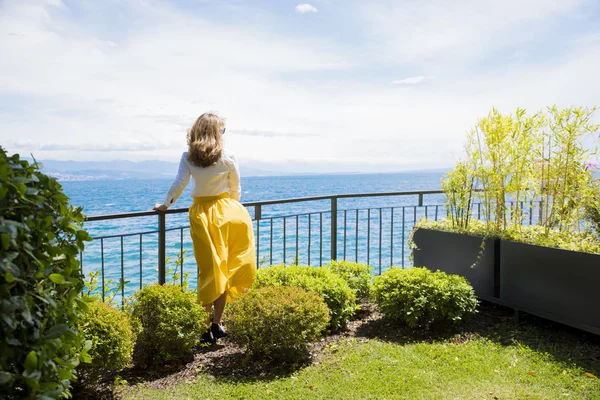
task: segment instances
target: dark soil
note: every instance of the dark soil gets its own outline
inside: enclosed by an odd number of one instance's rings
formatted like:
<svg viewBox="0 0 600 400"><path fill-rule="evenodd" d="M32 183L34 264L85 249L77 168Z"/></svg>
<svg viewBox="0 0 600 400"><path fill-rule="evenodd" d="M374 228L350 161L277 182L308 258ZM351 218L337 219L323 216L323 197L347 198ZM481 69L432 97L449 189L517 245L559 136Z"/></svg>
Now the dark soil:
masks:
<svg viewBox="0 0 600 400"><path fill-rule="evenodd" d="M290 375L299 369L320 362L324 348L338 341L351 338L361 341L374 339L401 344L447 340L457 343L465 342L476 336L485 337L503 344L521 343L536 350L547 352L557 359L568 360L591 371L600 372L600 337L545 320L525 315L520 322L515 321L511 310L499 306L483 303L478 314L461 325L436 324L428 331L415 330L384 318L369 305L365 305L355 320L351 321L345 330L332 334L309 346L305 352L298 352L290 363L273 359L248 359L243 349L223 338L218 345L198 349L184 365L163 367L160 371L149 371L132 368L108 375L98 384L77 387L73 397L77 399L109 399L118 398L119 387L114 388L113 382L117 376L127 381L126 385L133 386L139 384L158 389L168 388L182 382L194 382L200 373L211 379L231 381L246 381L267 380Z"/></svg>

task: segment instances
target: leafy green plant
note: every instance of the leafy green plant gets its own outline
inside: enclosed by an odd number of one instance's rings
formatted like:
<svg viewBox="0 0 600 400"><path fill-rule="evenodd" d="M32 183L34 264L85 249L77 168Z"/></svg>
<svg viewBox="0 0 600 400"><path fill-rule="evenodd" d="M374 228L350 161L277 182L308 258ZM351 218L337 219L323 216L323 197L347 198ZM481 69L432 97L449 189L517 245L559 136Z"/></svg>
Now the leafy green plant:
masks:
<svg viewBox="0 0 600 400"><path fill-rule="evenodd" d="M469 226L474 199L476 178L472 169L464 162L459 162L455 169L446 174L445 179L442 180L442 190L447 194L444 201L446 205L448 215L452 222L452 224L458 228L465 228Z"/></svg>
<svg viewBox="0 0 600 400"><path fill-rule="evenodd" d="M268 255L264 255L260 260L258 264L258 268L260 268L267 265L269 258L269 256Z"/></svg>
<svg viewBox="0 0 600 400"><path fill-rule="evenodd" d="M449 275L440 271L433 272L425 268L419 268L401 269L397 267L392 267L379 276L375 277L374 292L377 305L383 314L387 317L394 320L404 322L411 327L429 328L432 323L439 321L445 321L460 322L466 317L476 312L478 302L471 286L463 276Z"/></svg>
<svg viewBox="0 0 600 400"><path fill-rule="evenodd" d="M165 275L171 277L170 283L174 285L180 285L184 291L190 291L189 286L189 272L183 272L183 265L186 258L187 250L183 250L182 252L178 253L174 261L175 267L168 267L165 272ZM167 257L165 263L170 266L171 257Z"/></svg>
<svg viewBox="0 0 600 400"><path fill-rule="evenodd" d="M508 234L518 240L520 236L528 237L530 241L559 243L563 241L564 235L558 241L556 231L572 234L572 240L579 240L585 217L593 216L593 176L587 167L587 160L597 153L597 149L586 146L587 139L599 128L590 122L595 109L577 108L558 109L554 106L532 115L527 115L524 109L517 109L515 114L504 115L494 109L484 118L478 121L475 127L468 135L466 149L466 159L458 164L442 181L442 187L446 195L447 217L451 224L451 231L469 233L475 232L484 237L504 237ZM524 220L535 220L544 227L543 232L523 227ZM478 219L473 217L476 202ZM521 229L528 229L522 235L517 232ZM447 229L448 224L442 222L436 225L444 225ZM533 236L546 235L546 239Z"/></svg>
<svg viewBox="0 0 600 400"><path fill-rule="evenodd" d="M307 266L290 266L281 265L261 268L257 272L257 277L253 285L254 288L259 288L267 286L293 286L302 288L306 290L315 292L323 296L331 314L330 328L334 330L338 330L344 327L357 309L355 294L346 281L327 268L319 268Z"/></svg>
<svg viewBox="0 0 600 400"><path fill-rule="evenodd" d="M226 324L233 340L239 344L247 347L249 355L276 355L283 357L294 354L293 350L304 350L306 344L315 340L321 335L328 325L329 321L329 310L322 297L314 292L309 292L301 288L280 286L282 287L266 287L252 290L233 303L228 310Z"/></svg>
<svg viewBox="0 0 600 400"><path fill-rule="evenodd" d="M117 303L115 300L116 295L120 293L122 290L130 281L126 281L121 278L116 282L112 279L107 280L104 285L103 292L98 293L102 291L99 287L99 283L100 271L96 270L88 272L88 277L84 281L84 292L89 298L100 301L101 300L105 303L116 307Z"/></svg>
<svg viewBox="0 0 600 400"><path fill-rule="evenodd" d="M542 223L547 232L552 229L557 229L562 231L573 230L579 230L584 211L582 205L586 204L589 197L593 195L591 182L593 178L591 172L587 168L587 160L596 153L597 149L590 150L586 147L585 139L598 130L598 126L591 123L591 119L595 108L590 109L580 108L569 108L560 110L555 106L548 108L548 129L542 130L541 167L537 170L536 185L543 204L541 215Z"/></svg>
<svg viewBox="0 0 600 400"><path fill-rule="evenodd" d="M374 269L366 264L359 264L354 262L342 261L332 261L324 267L329 269L337 275L343 278L347 282L349 286L355 293L358 299L369 299L371 295L373 275L372 272Z"/></svg>
<svg viewBox="0 0 600 400"><path fill-rule="evenodd" d="M459 226L467 227L471 217L472 206L474 198L478 201L482 219L492 223L488 226L496 232L507 227L511 223L520 223L525 215L525 209L520 205L527 204L533 194L531 186L535 153L539 140L539 130L544 122L542 114L538 113L527 117L525 109L517 109L515 115L504 115L494 109L484 118L480 119L467 137L466 154L466 161L459 163L453 172L448 175L443 187L451 204L456 206L448 211ZM511 201L513 206L508 206ZM480 189L474 192L474 188Z"/></svg>
<svg viewBox="0 0 600 400"><path fill-rule="evenodd" d="M79 317L87 308L80 294L83 287L83 281L79 266L78 256L89 236L81 227L84 219L80 208L73 208L58 182L40 172L40 164L30 164L16 155L8 156L5 150L0 147L0 253L0 375L0 391L7 396L56 398L69 395L71 382L76 379L75 367L82 361L89 362L88 347L77 328Z"/></svg>
<svg viewBox="0 0 600 400"><path fill-rule="evenodd" d="M128 381L125 379L117 375L114 379L113 382L111 386L111 390L112 398L118 398L122 397L120 395L123 390L127 387Z"/></svg>
<svg viewBox="0 0 600 400"><path fill-rule="evenodd" d="M89 352L92 360L90 364L84 364L80 367L88 380L96 379L106 372L120 370L127 366L131 360L135 341L134 332L127 314L109 305L99 301L95 301L88 304L88 310L80 320L79 327L86 339L92 342Z"/></svg>
<svg viewBox="0 0 600 400"><path fill-rule="evenodd" d="M133 294L131 306L132 317L137 320L141 326L141 331L136 341L134 359L142 367L160 366L166 363L178 362L191 353L192 348L199 344L200 337L206 329L205 322L207 318L206 312L202 306L197 303L195 296L191 293L183 290L179 285L169 284L152 284Z"/></svg>

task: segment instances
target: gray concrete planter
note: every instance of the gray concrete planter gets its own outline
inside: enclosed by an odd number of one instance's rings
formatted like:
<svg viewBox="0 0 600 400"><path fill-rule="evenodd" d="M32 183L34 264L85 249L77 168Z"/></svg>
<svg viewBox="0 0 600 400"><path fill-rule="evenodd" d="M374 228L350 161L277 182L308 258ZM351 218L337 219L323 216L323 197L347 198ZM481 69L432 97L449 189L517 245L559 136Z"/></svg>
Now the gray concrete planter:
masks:
<svg viewBox="0 0 600 400"><path fill-rule="evenodd" d="M435 230L418 228L414 233L413 239L417 248L413 252L413 264L418 267L424 266L431 270L440 270L449 274L457 274L465 277L473 287L476 294L479 298L501 304L499 297L500 289L499 262L498 258L500 240L486 239L485 246L481 259L475 267L470 267L476 262L481 249L482 237L473 236Z"/></svg>
<svg viewBox="0 0 600 400"><path fill-rule="evenodd" d="M510 307L600 335L600 255L584 253L507 241L502 240L501 245L500 278L502 283L499 297Z"/></svg>

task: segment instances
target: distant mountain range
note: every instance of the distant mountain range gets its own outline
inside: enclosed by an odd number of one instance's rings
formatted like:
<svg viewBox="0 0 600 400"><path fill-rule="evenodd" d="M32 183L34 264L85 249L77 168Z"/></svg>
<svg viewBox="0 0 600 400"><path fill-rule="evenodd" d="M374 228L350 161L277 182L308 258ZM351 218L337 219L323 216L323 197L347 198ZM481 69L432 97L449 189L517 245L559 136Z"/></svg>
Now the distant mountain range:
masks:
<svg viewBox="0 0 600 400"><path fill-rule="evenodd" d="M161 161L156 160L135 162L124 160L114 160L109 162L103 161L73 161L51 160L40 161L43 165L43 171L49 175L61 180L95 180L118 179L151 179L172 178L177 174L178 163ZM276 173L272 173L258 169L249 168L245 168L241 171L243 176L258 176L279 175Z"/></svg>
<svg viewBox="0 0 600 400"><path fill-rule="evenodd" d="M41 160L44 172L62 181L75 180L114 180L137 179L173 179L177 173L178 163L155 160L134 162L126 160L96 161L74 161L52 160ZM292 161L275 163L255 162L251 164L241 163L241 177L280 176L300 175L343 174L401 172L399 167L396 171L388 165L369 165L341 164L323 165L316 163ZM432 172L444 172L449 169L427 169ZM355 171L358 167L361 171Z"/></svg>

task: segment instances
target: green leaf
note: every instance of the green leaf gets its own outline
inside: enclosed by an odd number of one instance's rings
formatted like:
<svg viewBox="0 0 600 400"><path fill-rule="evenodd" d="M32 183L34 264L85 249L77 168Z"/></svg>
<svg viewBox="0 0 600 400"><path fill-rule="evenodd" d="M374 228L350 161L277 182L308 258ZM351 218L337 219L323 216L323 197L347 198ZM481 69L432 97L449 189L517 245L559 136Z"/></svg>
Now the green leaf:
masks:
<svg viewBox="0 0 600 400"><path fill-rule="evenodd" d="M32 372L36 370L37 369L38 359L36 352L32 350L26 357L24 365L27 372Z"/></svg>
<svg viewBox="0 0 600 400"><path fill-rule="evenodd" d="M65 279L63 275L56 273L54 273L49 276L49 279L53 282L57 284L60 284L65 283Z"/></svg>
<svg viewBox="0 0 600 400"><path fill-rule="evenodd" d="M78 230L76 234L77 239L83 240L84 241L88 241L92 239L91 237L86 231L82 230Z"/></svg>
<svg viewBox="0 0 600 400"><path fill-rule="evenodd" d="M8 250L10 246L10 235L6 233L2 233L0 236L2 246L3 250Z"/></svg>
<svg viewBox="0 0 600 400"><path fill-rule="evenodd" d="M58 375L61 380L66 380L70 379L72 375L72 371L70 369L64 368L59 368L58 371Z"/></svg>
<svg viewBox="0 0 600 400"><path fill-rule="evenodd" d="M20 182L15 185L20 194L25 194L27 189L27 186L23 183Z"/></svg>
<svg viewBox="0 0 600 400"><path fill-rule="evenodd" d="M10 383L13 379L13 375L7 372L0 372L0 385L3 386L4 386Z"/></svg>
<svg viewBox="0 0 600 400"><path fill-rule="evenodd" d="M81 353L80 356L81 362L86 363L91 363L92 361L92 360L91 356L87 353Z"/></svg>
<svg viewBox="0 0 600 400"><path fill-rule="evenodd" d="M84 294L83 299L76 299L75 301L80 308L83 313L88 312L88 307L87 303L95 301L100 300L100 296L92 297Z"/></svg>
<svg viewBox="0 0 600 400"><path fill-rule="evenodd" d="M15 279L14 280L14 276L9 272L6 272L5 275L5 279L7 283L13 283Z"/></svg>
<svg viewBox="0 0 600 400"><path fill-rule="evenodd" d="M22 315L23 317L28 324L31 324L32 322L32 318L31 313L28 307L27 307L23 310Z"/></svg>
<svg viewBox="0 0 600 400"><path fill-rule="evenodd" d="M45 336L46 339L54 339L59 337L70 331L70 327L68 325L64 324L57 324L48 330Z"/></svg>

